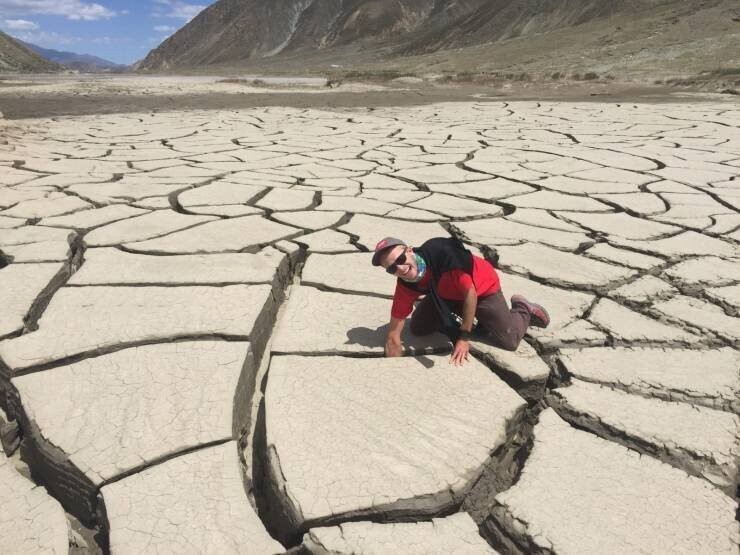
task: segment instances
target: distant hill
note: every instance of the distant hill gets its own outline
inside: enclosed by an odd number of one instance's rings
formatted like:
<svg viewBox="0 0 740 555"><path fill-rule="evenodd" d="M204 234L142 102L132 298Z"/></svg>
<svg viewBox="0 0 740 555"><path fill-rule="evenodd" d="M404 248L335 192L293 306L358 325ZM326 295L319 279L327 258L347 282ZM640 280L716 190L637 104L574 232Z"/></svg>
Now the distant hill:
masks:
<svg viewBox="0 0 740 555"><path fill-rule="evenodd" d="M44 58L24 45L20 42L0 31L0 72L51 72L58 71L62 68L57 64Z"/></svg>
<svg viewBox="0 0 740 555"><path fill-rule="evenodd" d="M25 46L47 59L57 63L67 68L88 73L111 72L122 72L127 70L128 66L116 63L91 55L43 48L39 46L25 42Z"/></svg>
<svg viewBox="0 0 740 555"><path fill-rule="evenodd" d="M357 69L365 67L413 67L413 72L447 70L451 67L459 71L529 71L549 71L549 64L572 73L590 67L582 62L585 58L604 69L645 66L644 74L651 75L654 69L676 71L695 66L701 69L716 69L718 64L740 64L740 16L737 0L314 0L218 0L148 54L138 67L144 71L185 70L214 67L251 67L271 71L283 66L286 70L337 67Z"/></svg>

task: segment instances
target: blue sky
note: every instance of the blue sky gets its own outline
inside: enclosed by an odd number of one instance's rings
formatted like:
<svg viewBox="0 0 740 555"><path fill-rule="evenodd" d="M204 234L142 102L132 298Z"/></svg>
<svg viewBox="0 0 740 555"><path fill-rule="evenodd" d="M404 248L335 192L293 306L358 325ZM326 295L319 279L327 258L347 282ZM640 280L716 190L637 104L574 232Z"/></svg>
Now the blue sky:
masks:
<svg viewBox="0 0 740 555"><path fill-rule="evenodd" d="M89 2L85 0L0 0L0 29L11 36L47 48L95 55L114 62L128 64L140 59L204 8L216 0L136 0L132 1L104 0Z"/></svg>

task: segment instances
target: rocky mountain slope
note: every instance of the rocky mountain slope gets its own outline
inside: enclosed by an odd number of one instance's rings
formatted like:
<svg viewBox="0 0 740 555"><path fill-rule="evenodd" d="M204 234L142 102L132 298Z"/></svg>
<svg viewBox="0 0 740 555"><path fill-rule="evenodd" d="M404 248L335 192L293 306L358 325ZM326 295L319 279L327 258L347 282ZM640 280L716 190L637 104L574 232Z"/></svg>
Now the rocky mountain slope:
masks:
<svg viewBox="0 0 740 555"><path fill-rule="evenodd" d="M127 66L115 63L98 57L93 55L48 49L29 43L23 43L28 48L50 61L55 62L67 68L89 73L108 72L120 72L125 70Z"/></svg>
<svg viewBox="0 0 740 555"><path fill-rule="evenodd" d="M538 39L551 33L566 32L577 38L584 26L601 25L606 33L634 27L643 37L651 37L657 23L681 21L698 13L711 13L715 16L710 23L702 22L702 29L709 25L715 33L731 35L740 31L733 19L732 3L721 0L692 1L662 0L626 0L622 2L601 0L392 0L219 0L147 55L140 68L146 70L187 69L210 65L228 65L268 61L277 65L289 58L308 59L319 57L325 68L327 59L334 57L352 65L370 58L382 62L405 57L466 48L504 44L515 39ZM556 44L553 48L540 48L539 53L550 53L554 59L559 58ZM695 27L691 33L681 35L686 40L698 31ZM521 59L526 63L528 56L525 52Z"/></svg>
<svg viewBox="0 0 740 555"><path fill-rule="evenodd" d="M360 41L379 43L386 41L395 35L408 33L416 30L425 23L448 17L455 19L468 13L483 3L482 0L466 0L451 3L444 9L438 7L440 0L400 0L391 2L380 0L220 0L206 9L190 22L149 54L142 64L142 69L158 69L237 61L258 57L269 57L302 49L324 49Z"/></svg>
<svg viewBox="0 0 740 555"><path fill-rule="evenodd" d="M46 59L6 34L0 31L0 72L37 72L56 71L61 69L59 65Z"/></svg>
<svg viewBox="0 0 740 555"><path fill-rule="evenodd" d="M450 26L445 28L435 27L425 28L411 39L403 51L409 53L431 52L443 48L467 46L519 37L525 37L559 29L574 27L595 20L607 18L615 14L632 13L636 14L654 7L675 5L679 2L668 0L628 0L617 2L605 0L488 0L480 2L480 6L461 17Z"/></svg>

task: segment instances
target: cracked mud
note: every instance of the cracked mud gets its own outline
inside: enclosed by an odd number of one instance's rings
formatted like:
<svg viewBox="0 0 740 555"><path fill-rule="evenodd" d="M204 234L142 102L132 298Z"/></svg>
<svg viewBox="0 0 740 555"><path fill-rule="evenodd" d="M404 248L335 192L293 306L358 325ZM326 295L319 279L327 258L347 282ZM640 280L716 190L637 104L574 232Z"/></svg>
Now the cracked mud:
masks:
<svg viewBox="0 0 740 555"><path fill-rule="evenodd" d="M166 552L273 553L454 553L737 552L740 540L735 519L740 405L740 111L736 104L637 104L494 102L329 111L281 108L0 120L0 495L4 501L0 529L4 552L63 553L73 549L119 553ZM382 358L394 281L370 264L369 249L388 234L418 244L431 237L453 235L497 265L505 295L520 293L547 306L553 320L547 330L532 329L514 354L473 342L471 362L460 370L448 365L449 342L441 335L404 337L404 358Z"/></svg>

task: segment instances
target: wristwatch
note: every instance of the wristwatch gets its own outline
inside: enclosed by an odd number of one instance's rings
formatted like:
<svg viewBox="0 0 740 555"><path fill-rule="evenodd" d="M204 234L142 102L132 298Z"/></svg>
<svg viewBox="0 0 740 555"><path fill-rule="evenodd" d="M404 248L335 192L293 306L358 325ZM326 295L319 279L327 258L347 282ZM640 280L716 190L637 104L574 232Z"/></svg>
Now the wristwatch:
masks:
<svg viewBox="0 0 740 555"><path fill-rule="evenodd" d="M458 335L458 339L460 339L468 341L471 339L472 335L471 331L467 331L460 329Z"/></svg>

